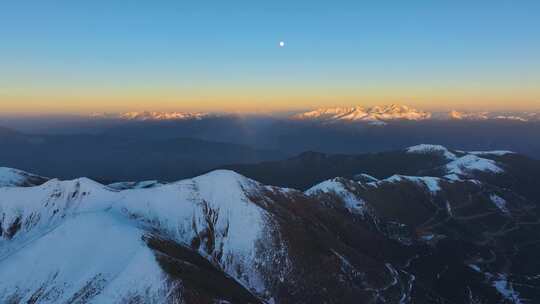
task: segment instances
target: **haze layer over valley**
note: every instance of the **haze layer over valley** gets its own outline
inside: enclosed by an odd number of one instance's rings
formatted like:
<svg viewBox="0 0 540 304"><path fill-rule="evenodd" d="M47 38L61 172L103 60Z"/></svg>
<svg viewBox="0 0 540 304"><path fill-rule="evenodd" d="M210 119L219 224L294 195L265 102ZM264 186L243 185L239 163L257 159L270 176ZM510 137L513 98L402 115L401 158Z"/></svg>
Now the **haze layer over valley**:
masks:
<svg viewBox="0 0 540 304"><path fill-rule="evenodd" d="M465 150L510 150L540 159L540 122L536 113L463 113L454 111L443 113L424 111L401 105L389 105L373 107L351 107L322 109L284 116L226 114L222 113L158 112L136 112L113 114L95 114L87 116L24 118L0 118L0 124L9 128L0 128L0 166L20 168L41 175L65 178L75 178L82 175L106 182L133 180L156 180L171 181L204 173L211 169L228 165L253 163L294 157L308 151L332 154L355 154L369 152L389 151L427 142Z"/></svg>

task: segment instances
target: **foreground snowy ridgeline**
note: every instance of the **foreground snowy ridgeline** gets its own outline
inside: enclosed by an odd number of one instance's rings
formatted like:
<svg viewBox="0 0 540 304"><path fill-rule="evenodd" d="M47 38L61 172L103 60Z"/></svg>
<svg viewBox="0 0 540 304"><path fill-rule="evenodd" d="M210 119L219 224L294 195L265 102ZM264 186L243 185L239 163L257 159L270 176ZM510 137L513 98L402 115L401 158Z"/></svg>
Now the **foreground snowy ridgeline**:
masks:
<svg viewBox="0 0 540 304"><path fill-rule="evenodd" d="M540 265L531 259L539 255L540 230L535 189L527 188L513 172L512 153L504 151L482 152L453 151L441 146L419 145L402 152L417 155L432 163L434 157L444 159L426 176L396 175L381 179L359 172L353 179L336 178L319 183L305 192L292 189L266 186L231 171L219 170L197 177L167 184L155 182L119 183L108 186L83 178L70 181L49 180L16 170L1 169L0 204L0 303L435 303L532 303L540 301Z"/></svg>
<svg viewBox="0 0 540 304"><path fill-rule="evenodd" d="M200 177L154 188L117 191L84 178L71 181L51 180L40 186L27 188L7 187L0 189L1 236L0 251L0 294L4 300L15 298L25 302L37 296L41 301L55 303L93 297L96 302L108 299L114 302L139 297L161 301L171 295L171 284L182 284L166 276L145 240L163 238L175 243L186 245L229 275L234 276L245 286L256 292L264 293L265 287L262 271L266 259L284 254L285 248L274 248L275 252L262 250L274 236L271 219L261 207L251 201L247 195L266 189L254 182L229 171L216 171ZM287 259L283 256L280 261L287 264Z"/></svg>

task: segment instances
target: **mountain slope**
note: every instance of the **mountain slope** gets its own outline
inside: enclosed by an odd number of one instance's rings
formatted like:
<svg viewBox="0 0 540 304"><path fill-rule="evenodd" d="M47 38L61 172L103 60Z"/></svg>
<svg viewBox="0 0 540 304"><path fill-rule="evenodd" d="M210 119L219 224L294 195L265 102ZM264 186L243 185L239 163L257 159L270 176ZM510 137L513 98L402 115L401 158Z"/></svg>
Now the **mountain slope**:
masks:
<svg viewBox="0 0 540 304"><path fill-rule="evenodd" d="M52 180L40 186L28 188L8 187L0 189L0 211L2 215L0 239L0 296L4 301L48 303L86 301L97 304L103 299L114 302L141 300L160 303L198 298L204 303L223 300L239 303L253 303L265 300L278 302L309 302L318 299L347 303L359 298L398 297L403 289L381 290L396 279L383 263L375 260L366 253L352 251L335 236L327 232L321 222L311 215L313 202L298 191L267 187L229 171L216 171L206 175L154 188L116 191L86 179L64 181ZM217 286L201 281L200 272L212 273ZM361 278L350 269L353 265L364 270ZM316 267L311 264L322 259L326 262ZM318 284L326 289L313 290ZM344 282L342 276L352 276ZM308 222L319 223L312 227Z"/></svg>
<svg viewBox="0 0 540 304"><path fill-rule="evenodd" d="M103 135L82 135L52 135L46 136L28 135L22 140L6 142L0 150L0 166L14 167L48 176L52 176L66 179L75 178L81 175L105 182L128 181L156 179L167 181L172 181L202 173L214 167L237 162L253 162L276 159L283 157L280 152L269 150L260 150L237 144L217 142L188 138L160 139L155 140Z"/></svg>
<svg viewBox="0 0 540 304"><path fill-rule="evenodd" d="M171 183L120 184L108 187L85 178L68 181L50 180L39 186L27 187L6 186L0 188L0 302L15 303L357 303L536 303L540 298L540 265L536 258L540 253L540 217L538 213L538 178L540 168L536 162L508 151L464 152L433 145L422 145L359 159L348 156L328 156L311 153L306 166L319 163L321 168L343 169L348 164L377 163L370 169L401 170L412 174L367 174L357 168L352 178L336 177L313 184L305 191L267 186L229 170L218 170L193 178Z"/></svg>
<svg viewBox="0 0 540 304"><path fill-rule="evenodd" d="M5 167L0 167L0 187L19 186L34 186L39 185L47 181L48 179L44 177L39 176L19 170Z"/></svg>
<svg viewBox="0 0 540 304"><path fill-rule="evenodd" d="M415 277L412 297L415 303L531 303L540 297L536 276L540 269L533 256L539 253L540 248L534 245L540 238L537 227L540 223L537 209L538 201L529 201L510 190L501 188L474 180L459 181L443 178L394 175L387 179L371 182L357 182L341 178L326 181L309 189L305 192L321 201L346 209L352 216L359 217L362 224L367 225L389 238L397 240L406 246L418 250L402 269Z"/></svg>

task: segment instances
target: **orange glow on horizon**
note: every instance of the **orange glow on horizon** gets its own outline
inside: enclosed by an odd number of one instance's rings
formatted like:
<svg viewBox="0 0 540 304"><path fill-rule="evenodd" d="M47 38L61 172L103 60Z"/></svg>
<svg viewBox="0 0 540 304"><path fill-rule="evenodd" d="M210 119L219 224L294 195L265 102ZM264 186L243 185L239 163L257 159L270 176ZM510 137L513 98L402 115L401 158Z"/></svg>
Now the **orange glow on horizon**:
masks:
<svg viewBox="0 0 540 304"><path fill-rule="evenodd" d="M476 110L489 111L506 110L513 111L540 110L540 99L522 91L518 94L511 92L490 97L486 97L477 92L457 92L437 95L438 91L412 93L396 96L392 94L377 94L367 91L363 94L346 94L330 91L314 95L305 95L297 94L283 95L245 94L241 96L177 96L151 95L147 94L118 96L80 96L76 95L66 96L0 96L0 113L27 114L85 114L97 112L156 111L190 111L248 113L264 113L294 111L323 107L354 106L369 106L398 103L430 111L443 111L455 109L462 110Z"/></svg>

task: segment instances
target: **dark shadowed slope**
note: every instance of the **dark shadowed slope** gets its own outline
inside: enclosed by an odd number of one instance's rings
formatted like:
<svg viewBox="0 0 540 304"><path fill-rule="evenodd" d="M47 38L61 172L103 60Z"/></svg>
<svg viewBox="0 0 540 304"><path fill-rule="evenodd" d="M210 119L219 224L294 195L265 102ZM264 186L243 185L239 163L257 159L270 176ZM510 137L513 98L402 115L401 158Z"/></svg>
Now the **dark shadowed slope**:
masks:
<svg viewBox="0 0 540 304"><path fill-rule="evenodd" d="M208 141L188 138L154 139L98 135L26 135L14 132L6 132L0 135L0 166L19 168L42 175L63 178L72 178L82 175L106 182L156 179L170 181L193 176L217 166L233 163L247 163L282 158L283 154L276 151L254 149L243 145Z"/></svg>

